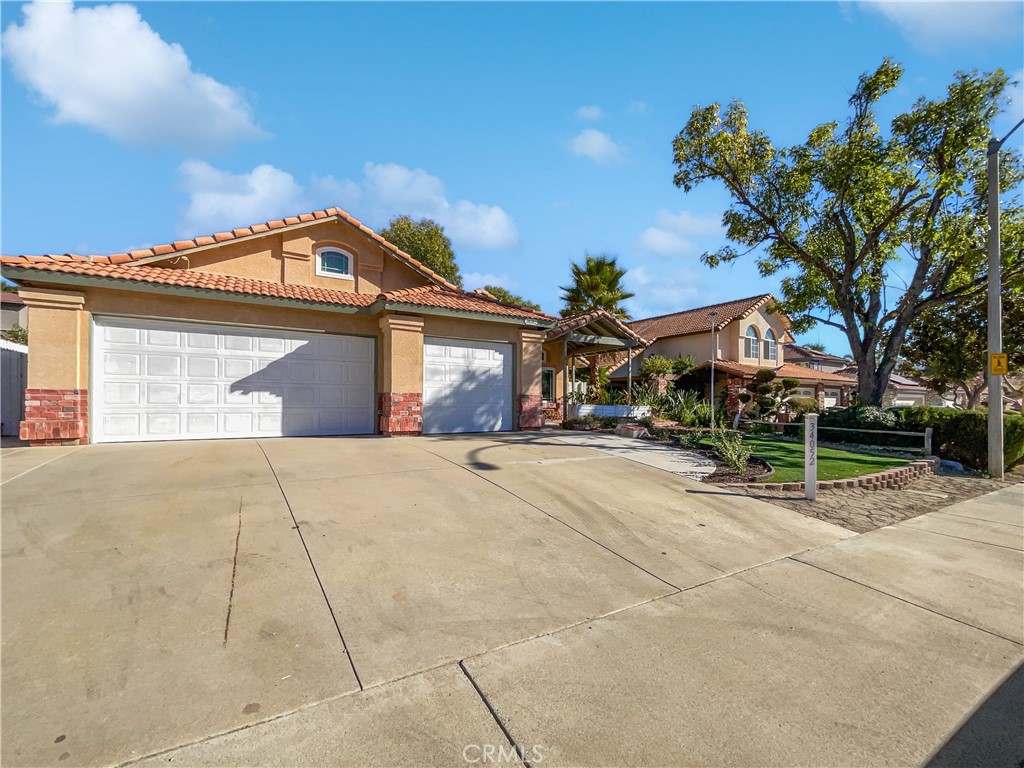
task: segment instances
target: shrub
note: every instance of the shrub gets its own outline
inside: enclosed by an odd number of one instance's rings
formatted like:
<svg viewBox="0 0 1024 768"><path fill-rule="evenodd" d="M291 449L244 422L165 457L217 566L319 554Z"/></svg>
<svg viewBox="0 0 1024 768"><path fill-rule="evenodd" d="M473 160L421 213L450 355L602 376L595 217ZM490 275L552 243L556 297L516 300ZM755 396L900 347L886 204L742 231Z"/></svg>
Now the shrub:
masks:
<svg viewBox="0 0 1024 768"><path fill-rule="evenodd" d="M752 454L752 449L743 442L739 434L731 431L719 430L711 435L710 441L716 455L728 466L736 472L744 471Z"/></svg>
<svg viewBox="0 0 1024 768"><path fill-rule="evenodd" d="M687 355L686 357L678 357L676 360L672 361L672 373L678 376L684 376L690 374L696 366L696 363L691 355Z"/></svg>
<svg viewBox="0 0 1024 768"><path fill-rule="evenodd" d="M693 429L681 433L676 436L681 447L693 450L700 448L703 440L710 436L710 430L702 429Z"/></svg>
<svg viewBox="0 0 1024 768"><path fill-rule="evenodd" d="M602 429L613 429L619 425L620 421L619 417L607 416L599 418L599 424Z"/></svg>
<svg viewBox="0 0 1024 768"><path fill-rule="evenodd" d="M644 358L640 366L639 373L642 376L653 376L670 374L673 370L673 361L662 355L653 354Z"/></svg>
<svg viewBox="0 0 1024 768"><path fill-rule="evenodd" d="M10 342L24 345L28 345L28 330L17 324L14 324L11 328L6 331L2 331L1 337Z"/></svg>
<svg viewBox="0 0 1024 768"><path fill-rule="evenodd" d="M819 404L816 398L806 397L792 397L787 401L789 406L797 416L809 413L819 413Z"/></svg>
<svg viewBox="0 0 1024 768"><path fill-rule="evenodd" d="M599 421L597 417L593 415L588 415L577 418L572 418L562 421L561 425L563 429L570 430L574 429L578 426L592 429L598 427Z"/></svg>
<svg viewBox="0 0 1024 768"><path fill-rule="evenodd" d="M693 411L693 425L701 427L712 427L712 408L710 403L703 401L696 404ZM714 412L715 426L725 425L726 415L722 408L716 408Z"/></svg>
<svg viewBox="0 0 1024 768"><path fill-rule="evenodd" d="M756 435L761 434L776 434L776 429L770 424L756 422L754 423L750 423L747 428L748 433Z"/></svg>
<svg viewBox="0 0 1024 768"><path fill-rule="evenodd" d="M941 457L959 462L965 466L978 470L986 470L988 463L988 445L987 410L964 410L930 407L907 407L891 413L899 420L899 429L922 432L929 427L933 430L933 451ZM1009 467L1024 461L1024 416L1007 414L1004 418L1004 463Z"/></svg>

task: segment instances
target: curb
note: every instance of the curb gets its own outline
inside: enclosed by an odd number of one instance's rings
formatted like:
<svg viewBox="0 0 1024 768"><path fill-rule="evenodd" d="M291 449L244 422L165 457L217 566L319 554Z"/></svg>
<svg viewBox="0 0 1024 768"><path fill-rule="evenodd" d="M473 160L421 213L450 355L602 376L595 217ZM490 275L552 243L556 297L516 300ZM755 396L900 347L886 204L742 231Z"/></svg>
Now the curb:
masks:
<svg viewBox="0 0 1024 768"><path fill-rule="evenodd" d="M902 490L913 481L925 476L933 474L939 468L940 459L935 456L914 461L905 466L858 477L829 481L817 481L818 490L849 489L860 488L870 490L878 490L887 489ZM801 491L805 489L805 482L790 482L786 483L741 483L723 484L723 487L734 487L754 490L777 491Z"/></svg>

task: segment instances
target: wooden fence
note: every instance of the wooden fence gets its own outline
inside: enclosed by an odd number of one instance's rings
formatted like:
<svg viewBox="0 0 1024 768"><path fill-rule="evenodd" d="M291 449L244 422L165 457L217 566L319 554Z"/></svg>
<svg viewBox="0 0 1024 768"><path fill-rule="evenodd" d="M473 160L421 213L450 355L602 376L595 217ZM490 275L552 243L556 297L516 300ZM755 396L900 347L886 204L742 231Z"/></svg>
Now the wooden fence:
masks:
<svg viewBox="0 0 1024 768"><path fill-rule="evenodd" d="M18 436L20 423L24 415L24 395L27 384L27 363L28 347L0 339L0 433L4 436Z"/></svg>

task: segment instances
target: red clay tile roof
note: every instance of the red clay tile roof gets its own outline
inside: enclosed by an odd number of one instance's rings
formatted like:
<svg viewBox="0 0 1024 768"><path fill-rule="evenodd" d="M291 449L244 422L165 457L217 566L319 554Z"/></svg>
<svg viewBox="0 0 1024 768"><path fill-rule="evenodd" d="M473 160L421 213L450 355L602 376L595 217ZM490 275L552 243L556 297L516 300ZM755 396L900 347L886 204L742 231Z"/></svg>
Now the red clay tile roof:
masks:
<svg viewBox="0 0 1024 768"><path fill-rule="evenodd" d="M786 356L796 359L821 360L826 360L846 363L847 359L836 355L793 343L785 344Z"/></svg>
<svg viewBox="0 0 1024 768"><path fill-rule="evenodd" d="M375 241L417 271L442 285L458 290L452 283L388 241L341 208L331 207L326 209L256 224L232 230L123 253L84 256L73 254L35 256L25 255L21 257L41 263L53 260L72 260L115 265L143 261L151 261L174 257L200 247L207 247L228 241L270 233L275 230L333 219L345 221Z"/></svg>
<svg viewBox="0 0 1024 768"><path fill-rule="evenodd" d="M29 257L1 256L0 263L3 267L31 269L57 273L72 274L141 283L188 287L237 294L299 300L316 303L350 306L369 306L377 300L373 295L351 293L308 286L275 283L212 273L141 265L119 265L67 259L60 257L40 261Z"/></svg>
<svg viewBox="0 0 1024 768"><path fill-rule="evenodd" d="M853 385L857 382L851 377L811 369L804 366L788 363L776 367L756 365L731 361L716 359L715 364L717 370L741 376L752 376L759 370L770 367L777 373L778 378L789 377L807 381ZM697 366L696 370L710 368L710 360Z"/></svg>
<svg viewBox="0 0 1024 768"><path fill-rule="evenodd" d="M274 283L212 273L135 264L111 264L60 258L38 260L27 257L2 256L0 260L2 266L110 279L119 281L195 288L233 294L288 299L335 306L368 307L380 300L414 306L442 308L507 317L551 321L551 316L475 294L433 285L401 290L378 295L353 293L302 285Z"/></svg>
<svg viewBox="0 0 1024 768"><path fill-rule="evenodd" d="M735 320L745 318L760 308L775 300L771 293L756 296L660 316L633 321L628 324L639 335L653 342L660 338L711 332L711 311L717 311L715 327L716 331L722 329Z"/></svg>
<svg viewBox="0 0 1024 768"><path fill-rule="evenodd" d="M593 323L599 323L614 328L620 335L634 340L645 346L649 343L626 324L605 310L601 309L596 309L559 319L555 326L547 331L547 337L548 341Z"/></svg>
<svg viewBox="0 0 1024 768"><path fill-rule="evenodd" d="M447 290L438 286L422 286L381 294L382 298L388 301L416 306L442 308L463 311L547 321L554 320L552 316L515 305L507 304L476 292L470 293Z"/></svg>

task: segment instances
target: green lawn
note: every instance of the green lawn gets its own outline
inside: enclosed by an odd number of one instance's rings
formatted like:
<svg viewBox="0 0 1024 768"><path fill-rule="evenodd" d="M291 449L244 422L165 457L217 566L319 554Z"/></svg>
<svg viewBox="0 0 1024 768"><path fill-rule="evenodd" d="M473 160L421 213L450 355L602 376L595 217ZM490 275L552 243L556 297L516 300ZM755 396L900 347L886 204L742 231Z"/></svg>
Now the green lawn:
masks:
<svg viewBox="0 0 1024 768"><path fill-rule="evenodd" d="M791 442L763 435L746 435L743 440L754 448L754 455L771 464L776 473L767 482L799 482L804 480L804 450L802 442ZM818 480L831 480L855 477L906 465L909 460L868 455L841 450L819 447Z"/></svg>

